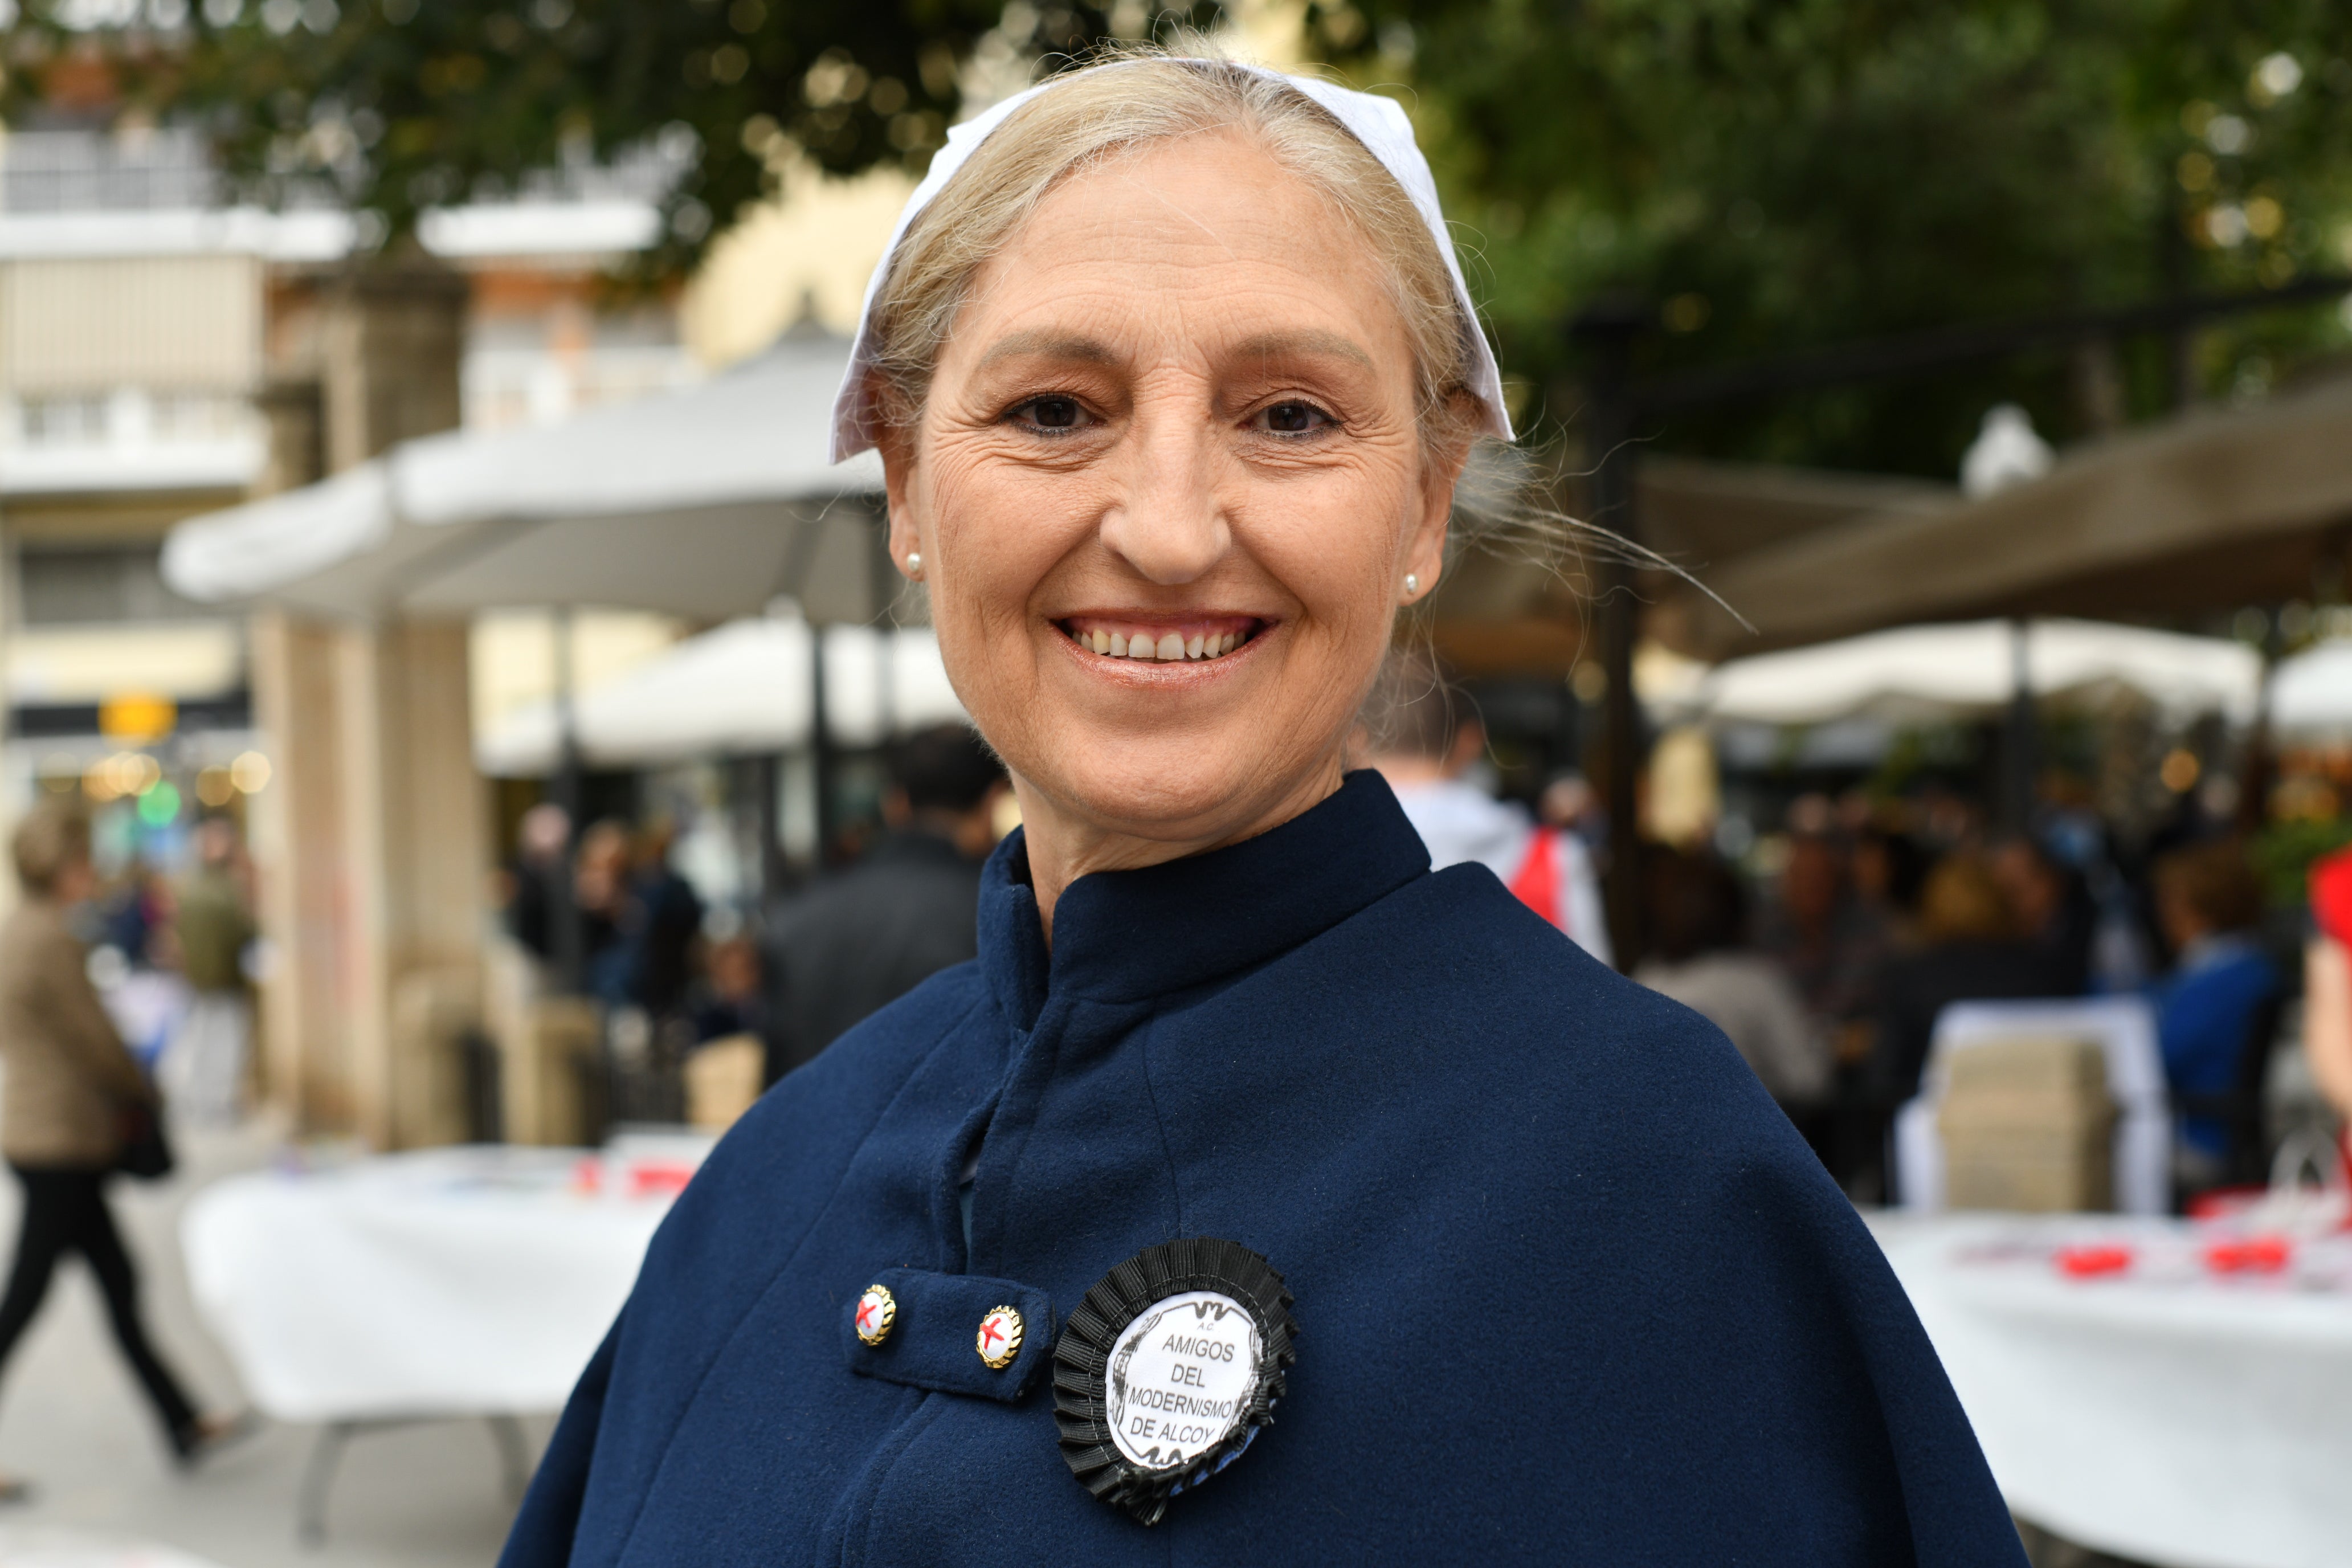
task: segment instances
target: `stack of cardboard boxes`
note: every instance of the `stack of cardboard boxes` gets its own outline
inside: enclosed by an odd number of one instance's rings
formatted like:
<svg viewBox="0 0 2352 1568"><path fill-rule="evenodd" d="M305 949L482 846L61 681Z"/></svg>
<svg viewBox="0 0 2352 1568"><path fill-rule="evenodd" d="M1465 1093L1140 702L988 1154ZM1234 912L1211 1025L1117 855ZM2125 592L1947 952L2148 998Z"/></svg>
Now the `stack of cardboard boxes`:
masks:
<svg viewBox="0 0 2352 1568"><path fill-rule="evenodd" d="M2097 1043L2074 1038L2020 1038L1990 1041L1954 1052L1948 1060L1948 1084L1937 1117L1946 1154L1946 1197L1949 1208L2032 1212L2103 1211L2113 1207L2112 1149L2116 1110L2109 1096L2104 1055Z"/></svg>

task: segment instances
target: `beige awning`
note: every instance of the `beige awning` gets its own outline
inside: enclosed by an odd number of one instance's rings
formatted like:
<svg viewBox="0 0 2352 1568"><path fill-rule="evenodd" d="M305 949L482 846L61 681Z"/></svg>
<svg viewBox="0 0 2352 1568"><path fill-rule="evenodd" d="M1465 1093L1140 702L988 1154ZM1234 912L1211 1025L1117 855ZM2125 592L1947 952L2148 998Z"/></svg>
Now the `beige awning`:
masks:
<svg viewBox="0 0 2352 1568"><path fill-rule="evenodd" d="M1717 658L1842 637L1899 624L2003 615L2160 617L2310 595L2322 571L2338 569L2352 530L2352 379L2239 409L2202 411L2068 451L2047 478L1974 501L1914 502L1739 555L1701 574L1708 585L1757 626L1753 637L1687 591L1670 595L1667 636L1688 651Z"/></svg>

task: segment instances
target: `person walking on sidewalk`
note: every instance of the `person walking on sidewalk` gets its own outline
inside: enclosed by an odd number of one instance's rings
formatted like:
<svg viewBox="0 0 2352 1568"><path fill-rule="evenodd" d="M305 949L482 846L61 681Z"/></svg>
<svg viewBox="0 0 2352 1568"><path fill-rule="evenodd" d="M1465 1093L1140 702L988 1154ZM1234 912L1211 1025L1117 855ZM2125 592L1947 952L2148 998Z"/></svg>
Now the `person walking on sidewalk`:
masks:
<svg viewBox="0 0 2352 1568"><path fill-rule="evenodd" d="M45 802L24 818L10 845L23 900L0 924L0 1149L23 1191L22 1218L13 1266L0 1305L0 1369L41 1305L58 1260L79 1251L98 1280L122 1351L155 1407L173 1453L184 1466L241 1434L242 1422L201 1416L149 1342L139 1311L136 1274L112 1220L103 1188L123 1154L126 1120L160 1113L159 1098L122 1043L86 973L86 952L68 924L67 912L94 889L87 821L72 812ZM23 1480L0 1476L0 1502L29 1495Z"/></svg>

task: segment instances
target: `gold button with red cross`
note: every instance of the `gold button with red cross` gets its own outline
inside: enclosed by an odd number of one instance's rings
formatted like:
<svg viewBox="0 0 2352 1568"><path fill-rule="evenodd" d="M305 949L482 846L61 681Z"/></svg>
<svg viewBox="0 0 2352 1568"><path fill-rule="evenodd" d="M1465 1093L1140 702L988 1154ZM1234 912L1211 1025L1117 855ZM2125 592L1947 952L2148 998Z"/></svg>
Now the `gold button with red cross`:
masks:
<svg viewBox="0 0 2352 1568"><path fill-rule="evenodd" d="M858 1300L855 1316L856 1331L860 1340L869 1346L881 1344L889 1334L895 1322L897 1308L893 1295L885 1286L877 1283L869 1286Z"/></svg>
<svg viewBox="0 0 2352 1568"><path fill-rule="evenodd" d="M1024 1323L1021 1313L1011 1305L999 1305L984 1315L980 1323L976 1338L976 1349L982 1362L992 1370L1001 1370L1010 1365L1017 1357L1023 1342Z"/></svg>

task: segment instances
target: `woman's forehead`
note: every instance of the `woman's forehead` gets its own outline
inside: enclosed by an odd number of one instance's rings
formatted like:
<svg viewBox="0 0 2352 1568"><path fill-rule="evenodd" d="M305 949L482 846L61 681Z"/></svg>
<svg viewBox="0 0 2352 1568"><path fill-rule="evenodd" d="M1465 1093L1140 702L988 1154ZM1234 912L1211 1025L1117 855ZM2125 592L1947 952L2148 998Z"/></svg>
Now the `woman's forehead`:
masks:
<svg viewBox="0 0 2352 1568"><path fill-rule="evenodd" d="M1052 192L980 275L955 336L974 366L1113 332L1213 330L1237 340L1228 347L1316 348L1361 359L1406 351L1404 330L1378 257L1362 233L1324 196L1257 145L1238 136L1213 133L1157 143L1073 177Z"/></svg>

